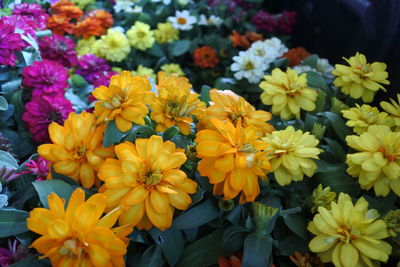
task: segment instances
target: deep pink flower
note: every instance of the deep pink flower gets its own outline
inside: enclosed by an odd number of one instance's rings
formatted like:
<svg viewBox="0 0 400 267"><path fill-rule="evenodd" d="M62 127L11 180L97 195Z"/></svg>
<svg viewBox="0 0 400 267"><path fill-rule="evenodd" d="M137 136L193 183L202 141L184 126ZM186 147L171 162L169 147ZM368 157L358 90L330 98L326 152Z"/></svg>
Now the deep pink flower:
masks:
<svg viewBox="0 0 400 267"><path fill-rule="evenodd" d="M46 14L45 10L41 8L42 7L38 4L31 4L23 2L23 3L15 5L12 12L13 15L18 15L23 16L27 18L32 21L32 26L33 24L35 29L42 30L46 29L46 27L47 21L49 16Z"/></svg>
<svg viewBox="0 0 400 267"><path fill-rule="evenodd" d="M102 79L103 73L104 73L110 70L110 67L105 60L96 56L92 54L86 54L88 55L81 56L78 61L78 63L75 69L75 73L85 78L85 80L91 84L95 84L98 79Z"/></svg>
<svg viewBox="0 0 400 267"><path fill-rule="evenodd" d="M17 58L14 52L21 51L24 45L21 36L17 33L14 32L14 27L3 22L3 17L0 21L0 65L7 65L14 66Z"/></svg>
<svg viewBox="0 0 400 267"><path fill-rule="evenodd" d="M64 89L68 87L68 73L66 69L61 65L59 63L48 60L41 61L35 61L34 64L23 69L22 73L23 79L23 85L30 88L34 89L32 94L37 96L46 95L64 95Z"/></svg>
<svg viewBox="0 0 400 267"><path fill-rule="evenodd" d="M8 246L9 248L7 249L0 247L0 266L3 267L8 266L12 264L22 260L32 255L28 248L21 244L16 240L16 239L12 242L10 238L8 241Z"/></svg>
<svg viewBox="0 0 400 267"><path fill-rule="evenodd" d="M16 15L12 15L10 16L5 16L0 19L6 24L7 24L13 27L15 32L20 33L26 36L30 35L36 42L38 40L36 35L35 24L32 20L25 16ZM24 41L24 47L30 46L29 42Z"/></svg>
<svg viewBox="0 0 400 267"><path fill-rule="evenodd" d="M62 125L69 113L74 111L71 103L62 96L58 95L59 96L36 96L32 97L31 101L25 105L25 111L22 116L22 118L26 123L27 127L29 131L32 135L32 139L40 143L45 143L50 141L48 131L48 127L53 121L61 125Z"/></svg>
<svg viewBox="0 0 400 267"><path fill-rule="evenodd" d="M50 36L46 36L42 38L39 45L42 57L49 60L55 61L68 68L76 64L77 62L77 54L75 50L76 44L70 39L66 37L58 35L54 35Z"/></svg>
<svg viewBox="0 0 400 267"><path fill-rule="evenodd" d="M98 74L98 78L94 80L93 85L95 88L103 85L104 86L109 86L110 81L111 77L118 74L117 72L111 71L107 71L99 73Z"/></svg>
<svg viewBox="0 0 400 267"><path fill-rule="evenodd" d="M48 163L50 162L45 159L39 156L35 161L31 159L30 161L24 164L26 170L24 171L19 172L19 174L31 174L36 175L37 181L40 181L45 180L49 172Z"/></svg>
<svg viewBox="0 0 400 267"><path fill-rule="evenodd" d="M260 30L264 30L268 32L275 32L276 30L277 25L276 24L275 16L267 12L260 10L260 11L256 13L256 15L252 18L252 22L256 27L256 28Z"/></svg>
<svg viewBox="0 0 400 267"><path fill-rule="evenodd" d="M297 13L294 11L284 11L277 19L277 31L282 34L289 34L292 32L293 28L294 25L296 21Z"/></svg>

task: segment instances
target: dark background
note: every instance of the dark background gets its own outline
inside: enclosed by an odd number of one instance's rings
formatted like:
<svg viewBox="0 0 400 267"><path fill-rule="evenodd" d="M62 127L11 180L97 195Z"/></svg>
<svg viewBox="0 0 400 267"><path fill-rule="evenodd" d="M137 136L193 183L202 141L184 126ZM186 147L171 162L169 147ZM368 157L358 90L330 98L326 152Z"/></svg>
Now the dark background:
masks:
<svg viewBox="0 0 400 267"><path fill-rule="evenodd" d="M275 14L284 10L296 10L298 15L292 41L292 47L302 46L312 53L318 54L322 57L328 58L331 64L339 63L344 64L342 57L348 58L358 52L365 54L369 63L376 61L385 62L388 67L390 85L386 86L387 93L380 91L374 101L376 105L381 100L388 100L388 96L396 98L396 94L400 92L400 0L265 0L264 5L267 11Z"/></svg>

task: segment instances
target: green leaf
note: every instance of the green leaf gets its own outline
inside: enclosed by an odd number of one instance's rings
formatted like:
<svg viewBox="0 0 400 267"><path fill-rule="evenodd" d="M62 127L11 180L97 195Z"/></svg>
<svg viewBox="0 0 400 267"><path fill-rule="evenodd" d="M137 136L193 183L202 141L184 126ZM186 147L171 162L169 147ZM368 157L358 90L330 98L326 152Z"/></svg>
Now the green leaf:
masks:
<svg viewBox="0 0 400 267"><path fill-rule="evenodd" d="M169 45L168 50L169 54L173 56L179 56L183 54L188 51L190 46L191 42L187 40L181 40L174 42Z"/></svg>
<svg viewBox="0 0 400 267"><path fill-rule="evenodd" d="M146 250L141 258L139 265L139 267L160 267L164 266L164 260L162 256L162 250L159 246L153 245Z"/></svg>
<svg viewBox="0 0 400 267"><path fill-rule="evenodd" d="M276 60L272 62L269 68L269 70L272 70L276 68L284 68L288 66L288 60L285 56L285 58L281 58Z"/></svg>
<svg viewBox="0 0 400 267"><path fill-rule="evenodd" d="M177 229L188 229L198 227L205 224L219 216L219 211L218 209L211 200L208 200L203 203L184 212L173 220L172 228Z"/></svg>
<svg viewBox="0 0 400 267"><path fill-rule="evenodd" d="M53 167L51 167L51 174L53 179L60 180L70 185L78 185L77 181L76 181L70 177L59 173L55 172Z"/></svg>
<svg viewBox="0 0 400 267"><path fill-rule="evenodd" d="M307 240L305 240L299 237L295 234L291 234L281 239L283 240L279 240L279 246L278 246L280 254L284 256L290 256L294 255L294 252L299 251L297 252L303 253L307 252L307 248L308 244Z"/></svg>
<svg viewBox="0 0 400 267"><path fill-rule="evenodd" d="M8 105L7 100L2 96L0 96L0 111L6 111L8 107Z"/></svg>
<svg viewBox="0 0 400 267"><path fill-rule="evenodd" d="M236 80L232 78L220 77L215 82L214 87L220 90L230 90L234 89L236 84Z"/></svg>
<svg viewBox="0 0 400 267"><path fill-rule="evenodd" d="M351 135L353 133L352 132L346 125L346 124L343 119L342 119L336 114L331 112L325 111L327 112L318 113L320 114L329 120L333 129L343 142L345 142L345 139L347 135Z"/></svg>
<svg viewBox="0 0 400 267"><path fill-rule="evenodd" d="M48 208L47 197L52 193L58 194L57 195L61 198L65 198L67 204L69 199L69 198L73 191L72 187L68 184L60 180L56 180L52 179L53 180L46 180L32 183L39 196L39 198L41 202L45 208Z"/></svg>
<svg viewBox="0 0 400 267"><path fill-rule="evenodd" d="M282 218L283 217L285 223L288 227L291 230L300 237L306 239L308 238L307 225L307 220L303 217L299 215L295 214L281 213Z"/></svg>
<svg viewBox="0 0 400 267"><path fill-rule="evenodd" d="M312 54L314 55L311 55L305 59L303 61L301 65L307 65L315 69L317 69L317 63L319 58L318 55Z"/></svg>
<svg viewBox="0 0 400 267"><path fill-rule="evenodd" d="M2 85L1 86L2 92L6 94L8 94L17 89L21 84L22 79L20 78L15 78L15 79L5 83Z"/></svg>
<svg viewBox="0 0 400 267"><path fill-rule="evenodd" d="M344 162L346 159L346 153L343 148L339 143L332 139L324 137L326 138L322 139L329 145L329 147L332 151L335 156L342 162Z"/></svg>
<svg viewBox="0 0 400 267"><path fill-rule="evenodd" d="M312 179L316 184L321 183L325 187L330 186L332 190L338 193L342 192L347 193L351 195L355 195L359 193L360 187L357 182L357 180L348 175L346 172L345 166L337 169L336 170L324 172L319 172L314 175Z"/></svg>
<svg viewBox="0 0 400 267"><path fill-rule="evenodd" d="M319 74L313 71L309 71L305 72L307 75L307 81L309 86L315 88L323 90L328 93L329 93L329 89L330 90L325 81Z"/></svg>
<svg viewBox="0 0 400 267"><path fill-rule="evenodd" d="M159 44L155 43L150 49L146 50L147 53L154 56L158 58L161 58L165 56L165 54L163 50Z"/></svg>
<svg viewBox="0 0 400 267"><path fill-rule="evenodd" d="M209 86L205 85L203 85L201 89L200 98L201 101L205 102L208 107L209 105L209 103L211 99L210 96L210 90L213 89Z"/></svg>
<svg viewBox="0 0 400 267"><path fill-rule="evenodd" d="M51 265L48 259L39 259L39 255L37 254L30 257L24 259L11 265L8 266L11 267L24 267L28 266L41 267L47 267L51 266Z"/></svg>
<svg viewBox="0 0 400 267"><path fill-rule="evenodd" d="M175 145L179 148L181 148L186 149L190 142L189 141L186 137L181 135L177 135L170 139L171 142L175 143Z"/></svg>
<svg viewBox="0 0 400 267"><path fill-rule="evenodd" d="M5 151L1 150L0 151L0 168L4 167L10 169L14 170L18 168L18 163L14 157L9 153Z"/></svg>
<svg viewBox="0 0 400 267"><path fill-rule="evenodd" d="M123 138L131 132L129 131L125 132L121 132L117 127L115 121L110 121L108 124L104 134L103 144L106 148L114 144L116 144L120 142L122 138Z"/></svg>
<svg viewBox="0 0 400 267"><path fill-rule="evenodd" d="M163 141L165 141L169 140L174 137L178 135L179 135L179 129L175 126L168 128L162 135Z"/></svg>
<svg viewBox="0 0 400 267"><path fill-rule="evenodd" d="M161 249L170 266L176 265L180 258L182 254L184 247L184 242L183 237L181 231L172 228L162 231L154 227L149 231L149 232L152 237L156 243Z"/></svg>
<svg viewBox="0 0 400 267"><path fill-rule="evenodd" d="M21 210L11 209L4 209L0 210L0 238L2 238L19 234L28 231L28 229L26 225L26 220L29 216L29 213L25 211Z"/></svg>
<svg viewBox="0 0 400 267"><path fill-rule="evenodd" d="M140 138L147 138L151 137L151 136L156 134L156 131L155 133L154 129L147 125L141 125L136 131L137 137Z"/></svg>
<svg viewBox="0 0 400 267"><path fill-rule="evenodd" d="M247 236L244 242L244 247L242 265L244 267L262 266L266 266L271 256L272 246L272 241L271 236L265 237L258 236L254 233Z"/></svg>
<svg viewBox="0 0 400 267"><path fill-rule="evenodd" d="M318 92L318 96L316 102L316 109L312 112L315 113L316 113L324 111L326 108L326 98L327 94L322 90L317 90Z"/></svg>

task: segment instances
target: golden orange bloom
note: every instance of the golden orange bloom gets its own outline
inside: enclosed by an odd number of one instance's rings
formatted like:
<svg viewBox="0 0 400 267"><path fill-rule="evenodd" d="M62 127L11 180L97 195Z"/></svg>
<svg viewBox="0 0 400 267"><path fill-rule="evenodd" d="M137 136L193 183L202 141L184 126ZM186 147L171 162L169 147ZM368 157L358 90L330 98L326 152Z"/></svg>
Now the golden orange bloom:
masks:
<svg viewBox="0 0 400 267"><path fill-rule="evenodd" d="M298 48L293 48L286 52L282 57L286 58L288 59L289 67L293 67L301 64L302 61L311 55L305 48L301 47L296 47Z"/></svg>
<svg viewBox="0 0 400 267"><path fill-rule="evenodd" d="M31 246L44 256L40 258L49 258L53 266L59 267L70 266L104 267L108 266L112 267L125 266L123 256L127 253L128 238L126 237L132 230L132 226L126 225L114 228L112 228L115 224L121 211L118 208L113 210L101 218L106 205L106 197L101 194L95 194L85 201L85 194L83 190L79 188L72 193L67 208L65 209L65 200L53 193L47 197L49 209L43 208L35 208L30 212L30 216L27 220L27 228L41 236L33 242Z"/></svg>
<svg viewBox="0 0 400 267"><path fill-rule="evenodd" d="M97 20L101 22L100 23L103 29L104 29L104 33L106 33L107 29L111 27L114 21L111 13L108 12L104 10L97 10L90 12L88 16Z"/></svg>
<svg viewBox="0 0 400 267"><path fill-rule="evenodd" d="M245 35L241 35L234 30L233 29L231 36L230 34L229 38L232 42L234 47L242 47L246 48L246 49L250 47L251 43L250 42Z"/></svg>
<svg viewBox="0 0 400 267"><path fill-rule="evenodd" d="M257 127L262 135L271 132L274 130L273 126L267 123L272 117L271 113L261 110L257 110L242 97L229 90L223 90L214 89L210 90L211 105L206 110L205 115L198 124L198 129L215 129L210 120L212 118L217 118L223 121L231 121L235 126L240 118L243 128L252 125Z"/></svg>
<svg viewBox="0 0 400 267"><path fill-rule="evenodd" d="M135 144L129 142L125 142L116 146L115 149L118 159L108 158L99 170L99 177L106 183L99 189L107 198L106 209L109 210L119 206L122 208L122 213L119 219L119 224L131 224L141 229L150 229L153 225L161 230L165 230L171 226L174 210L176 208L180 210L186 210L192 201L188 194L194 194L197 190L197 183L187 177L185 173L179 169L186 160L186 156L183 150L175 148L175 144L169 141L164 142L160 136L153 135L148 139L136 139Z"/></svg>
<svg viewBox="0 0 400 267"><path fill-rule="evenodd" d="M50 16L47 23L47 26L54 34L63 35L66 33L70 34L73 32L74 24L70 23L71 19L63 15L59 15L55 14L55 15Z"/></svg>
<svg viewBox="0 0 400 267"><path fill-rule="evenodd" d="M49 129L50 138L53 144L43 144L38 147L38 154L50 162L50 166L54 168L55 172L68 176L79 182L86 188L91 188L94 184L98 185L97 172L105 158L114 156L114 146L104 148L102 144L105 125L96 127L96 119L94 114L83 112L78 115L74 113L70 113L67 119L62 126L54 122L50 124Z"/></svg>
<svg viewBox="0 0 400 267"><path fill-rule="evenodd" d="M79 20L83 15L83 11L80 9L73 3L67 0L61 0L51 5L51 14L63 15L64 16L70 19L74 19Z"/></svg>
<svg viewBox="0 0 400 267"><path fill-rule="evenodd" d="M98 20L90 17L86 17L85 19L81 21L76 24L73 30L74 35L77 36L81 36L85 39L87 39L91 37L92 36L100 36L106 33L106 31L101 25L101 21Z"/></svg>
<svg viewBox="0 0 400 267"><path fill-rule="evenodd" d="M95 103L94 113L97 117L97 123L107 122L114 120L119 130L125 132L131 129L133 123L144 125L144 117L148 114L148 109L146 105L153 102L155 95L154 93L150 91L152 87L149 81L145 78L137 76L132 76L129 71L124 71L119 75L112 76L108 87L102 86L95 89L91 94L99 101Z"/></svg>
<svg viewBox="0 0 400 267"><path fill-rule="evenodd" d="M253 43L253 42L260 41L264 40L264 37L260 34L253 32L246 32L245 37L249 40Z"/></svg>
<svg viewBox="0 0 400 267"><path fill-rule="evenodd" d="M259 194L260 190L257 177L266 178L266 173L272 168L263 150L267 148L269 143L259 140L258 129L253 125L243 128L239 120L236 127L229 121L225 123L213 117L210 122L213 123L216 130L208 129L198 132L195 141L197 144L197 155L201 160L198 165L198 171L203 176L207 176L211 184L214 184L214 195L224 195L224 199L233 199L241 192L240 203L249 202L254 201Z"/></svg>
<svg viewBox="0 0 400 267"><path fill-rule="evenodd" d="M201 46L203 47L196 48L193 55L194 59L194 63L201 68L214 68L219 62L216 51L211 47L209 46Z"/></svg>
<svg viewBox="0 0 400 267"><path fill-rule="evenodd" d="M242 252L234 254L233 254L228 257L219 257L218 260L218 267L240 267L242 266L242 262L243 254Z"/></svg>
<svg viewBox="0 0 400 267"><path fill-rule="evenodd" d="M190 125L193 121L192 115L198 118L204 114L205 103L199 100L199 95L191 91L192 85L189 83L187 78L174 75L169 76L164 72L158 72L158 84L157 89L159 94L155 101L149 106L152 109L151 118L157 122L157 131L163 131L175 125L178 127L182 134L187 135L190 133Z"/></svg>

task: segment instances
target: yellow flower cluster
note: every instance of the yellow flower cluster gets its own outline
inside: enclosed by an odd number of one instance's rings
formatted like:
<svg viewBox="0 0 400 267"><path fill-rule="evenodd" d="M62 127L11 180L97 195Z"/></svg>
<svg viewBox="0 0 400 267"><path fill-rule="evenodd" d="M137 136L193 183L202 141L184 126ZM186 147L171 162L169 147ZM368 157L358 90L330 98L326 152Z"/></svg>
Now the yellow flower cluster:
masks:
<svg viewBox="0 0 400 267"><path fill-rule="evenodd" d="M170 64L166 64L162 65L160 69L168 75L177 74L175 75L181 76L185 76L185 74L183 70L181 68L179 64L171 63Z"/></svg>
<svg viewBox="0 0 400 267"><path fill-rule="evenodd" d="M139 21L137 21L127 32L126 34L132 47L136 48L136 49L144 51L150 48L154 45L155 40L154 33L150 28L150 25L144 23Z"/></svg>
<svg viewBox="0 0 400 267"><path fill-rule="evenodd" d="M163 23L159 23L157 24L157 28L158 29L154 30L154 35L156 39L157 42L161 44L164 43L172 42L178 40L179 40L179 30L174 28L171 23L167 22Z"/></svg>
<svg viewBox="0 0 400 267"><path fill-rule="evenodd" d="M108 29L107 34L101 36L101 39L97 40L92 46L92 48L96 55L105 59L116 62L120 62L127 57L131 50L129 41L125 34L117 30L113 29Z"/></svg>
<svg viewBox="0 0 400 267"><path fill-rule="evenodd" d="M377 211L373 209L368 210L368 203L364 198L360 198L354 205L350 196L341 192L337 202L331 202L330 211L324 207L319 207L318 212L308 226L308 230L315 235L309 244L309 249L317 254L324 263L331 262L336 266L350 267L363 266L379 266L379 261L386 262L392 250L392 246L381 239L389 237L389 234L386 223L380 219Z"/></svg>
<svg viewBox="0 0 400 267"><path fill-rule="evenodd" d="M152 78L154 81L156 78L156 76L153 70L153 69L145 67L141 65L139 65L136 70L131 72L132 76L138 76L146 78Z"/></svg>
<svg viewBox="0 0 400 267"><path fill-rule="evenodd" d="M394 101L396 100L390 99L391 103L390 103L383 101L380 104L381 107L387 112L388 112L393 120L393 123L396 128L395 127L395 131L400 131L400 94L397 94L397 102Z"/></svg>

